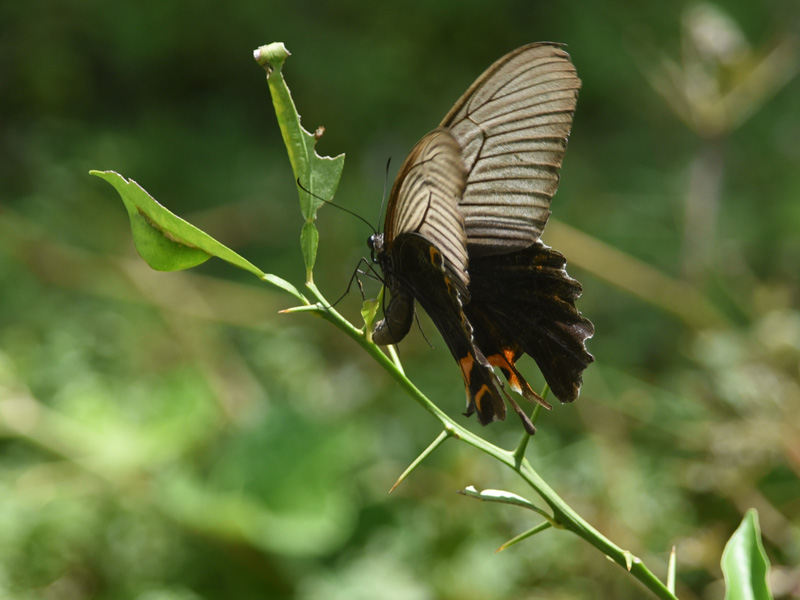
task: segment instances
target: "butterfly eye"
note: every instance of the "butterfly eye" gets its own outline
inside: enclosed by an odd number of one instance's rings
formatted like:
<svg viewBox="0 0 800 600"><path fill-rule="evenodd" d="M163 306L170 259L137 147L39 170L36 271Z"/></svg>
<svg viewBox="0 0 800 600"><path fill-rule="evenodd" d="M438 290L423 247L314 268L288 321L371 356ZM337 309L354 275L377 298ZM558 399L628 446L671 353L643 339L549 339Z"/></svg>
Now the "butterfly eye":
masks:
<svg viewBox="0 0 800 600"><path fill-rule="evenodd" d="M383 250L383 234L374 234L369 236L367 243L370 250L371 258L372 262L377 263L378 261L377 257Z"/></svg>

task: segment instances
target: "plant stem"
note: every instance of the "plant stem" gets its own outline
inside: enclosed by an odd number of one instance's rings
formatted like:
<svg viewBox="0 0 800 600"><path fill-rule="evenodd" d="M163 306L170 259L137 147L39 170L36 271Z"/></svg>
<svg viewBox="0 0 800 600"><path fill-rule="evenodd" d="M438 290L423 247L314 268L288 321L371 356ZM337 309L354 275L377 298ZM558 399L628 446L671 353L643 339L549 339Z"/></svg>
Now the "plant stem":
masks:
<svg viewBox="0 0 800 600"><path fill-rule="evenodd" d="M306 286L319 302L317 310L319 315L332 323L347 334L378 362L418 403L441 422L447 435L459 439L493 457L513 470L551 507L556 523L582 538L628 571L657 597L666 600L677 600L676 596L635 556L617 546L595 529L571 508L541 477L525 458L517 452L511 452L498 447L456 423L421 392L404 374L393 361L374 344L368 341L361 330L355 327L337 311L331 307L313 283Z"/></svg>

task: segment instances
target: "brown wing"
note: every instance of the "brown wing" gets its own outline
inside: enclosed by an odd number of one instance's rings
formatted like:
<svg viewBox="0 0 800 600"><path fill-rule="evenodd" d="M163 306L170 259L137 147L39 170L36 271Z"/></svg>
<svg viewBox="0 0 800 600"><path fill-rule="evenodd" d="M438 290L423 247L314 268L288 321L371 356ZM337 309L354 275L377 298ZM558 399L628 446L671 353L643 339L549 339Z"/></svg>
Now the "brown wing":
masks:
<svg viewBox="0 0 800 600"><path fill-rule="evenodd" d="M458 204L464 189L466 174L461 156L461 148L448 131L437 129L423 137L412 150L402 165L391 191L384 228L384 244L387 252L391 252L391 244L402 233L418 233L434 245L444 256L446 270L464 295L468 286L466 236L463 217L459 210Z"/></svg>
<svg viewBox="0 0 800 600"><path fill-rule="evenodd" d="M466 91L439 126L449 129L462 148L462 156L467 172L467 182L459 207L464 216L465 226L471 256L507 253L528 247L539 238L550 214L550 201L558 186L559 173L572 123L580 82L568 54L557 44L539 43L522 47L499 59Z"/></svg>

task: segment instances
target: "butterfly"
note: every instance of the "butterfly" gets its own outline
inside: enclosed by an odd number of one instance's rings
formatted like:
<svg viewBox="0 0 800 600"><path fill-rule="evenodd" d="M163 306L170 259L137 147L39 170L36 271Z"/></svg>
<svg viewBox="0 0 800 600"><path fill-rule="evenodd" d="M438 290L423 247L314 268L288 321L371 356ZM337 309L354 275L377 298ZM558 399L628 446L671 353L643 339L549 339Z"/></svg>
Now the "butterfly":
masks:
<svg viewBox="0 0 800 600"><path fill-rule="evenodd" d="M383 346L400 342L410 330L418 302L435 324L462 372L467 396L466 416L476 413L481 425L506 418L505 397L530 434L536 430L528 417L506 389L493 367L500 368L511 389L532 401L551 408L530 386L515 365L524 353L534 358L553 394L562 402L572 402L579 395L583 371L594 359L584 344L594 333L594 326L574 306L583 288L565 272L566 258L539 240L550 214L550 203L557 186L581 82L567 53L556 43L535 43L518 48L496 61L466 91L435 130L422 137L402 164L389 196L383 232L369 238L372 260L381 267L391 299L372 332L372 341Z"/></svg>

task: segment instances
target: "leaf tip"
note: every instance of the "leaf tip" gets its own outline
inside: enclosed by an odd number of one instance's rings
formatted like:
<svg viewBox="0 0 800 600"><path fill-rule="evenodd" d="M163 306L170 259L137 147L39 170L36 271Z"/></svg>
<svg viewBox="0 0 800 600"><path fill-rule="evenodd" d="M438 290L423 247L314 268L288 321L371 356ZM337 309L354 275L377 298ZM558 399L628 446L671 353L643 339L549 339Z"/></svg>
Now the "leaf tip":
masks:
<svg viewBox="0 0 800 600"><path fill-rule="evenodd" d="M113 170L103 170L93 169L89 171L89 175L95 176L102 179L116 187L115 184L115 180L127 185L134 182L131 180L126 178L119 173Z"/></svg>

